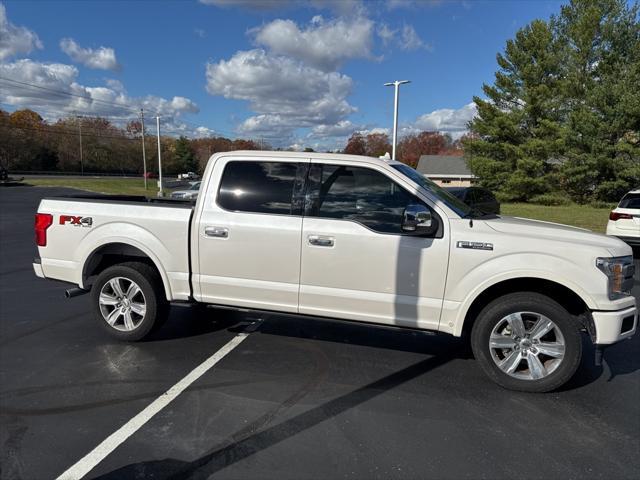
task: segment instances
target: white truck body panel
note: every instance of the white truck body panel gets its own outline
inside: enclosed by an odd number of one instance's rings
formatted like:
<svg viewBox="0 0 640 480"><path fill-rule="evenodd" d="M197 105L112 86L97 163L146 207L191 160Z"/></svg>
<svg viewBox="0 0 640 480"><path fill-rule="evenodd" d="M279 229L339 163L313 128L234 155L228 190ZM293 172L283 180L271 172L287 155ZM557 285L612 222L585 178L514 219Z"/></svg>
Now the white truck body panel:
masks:
<svg viewBox="0 0 640 480"><path fill-rule="evenodd" d="M83 268L90 255L102 246L115 243L127 244L140 249L151 259L158 269L162 277L168 300L187 300L189 296L189 269L188 246L189 224L191 209L148 204L134 204L123 202L98 200L94 201L69 198L70 199L43 199L37 211L54 214L54 221L47 231L48 242L46 247L39 247L42 269L45 277L66 281L84 288ZM92 227L76 225L61 224L59 219L61 215L71 215L92 218Z"/></svg>

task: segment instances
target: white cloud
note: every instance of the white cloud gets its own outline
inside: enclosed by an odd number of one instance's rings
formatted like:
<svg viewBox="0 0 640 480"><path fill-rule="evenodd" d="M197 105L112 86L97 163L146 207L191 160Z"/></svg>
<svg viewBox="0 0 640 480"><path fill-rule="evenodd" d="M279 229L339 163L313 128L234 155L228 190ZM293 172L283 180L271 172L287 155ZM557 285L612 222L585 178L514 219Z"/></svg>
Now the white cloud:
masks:
<svg viewBox="0 0 640 480"><path fill-rule="evenodd" d="M185 97L178 96L174 96L169 104L170 111L185 113L198 113L199 109L195 103L191 100Z"/></svg>
<svg viewBox="0 0 640 480"><path fill-rule="evenodd" d="M400 47L405 50L412 50L423 49L431 51L434 48L429 44L425 43L419 36L412 25L404 25L402 29L400 37L399 42Z"/></svg>
<svg viewBox="0 0 640 480"><path fill-rule="evenodd" d="M117 61L114 49L102 46L96 49L87 48L83 48L70 38L63 38L60 42L60 48L65 53L74 61L93 69L112 70L118 70L121 68Z"/></svg>
<svg viewBox="0 0 640 480"><path fill-rule="evenodd" d="M116 79L105 79L105 82L108 87L117 92L119 92L124 93L125 89L124 86L121 81L120 81Z"/></svg>
<svg viewBox="0 0 640 480"><path fill-rule="evenodd" d="M363 128L362 126L356 125L349 120L342 120L334 124L328 124L318 125L312 128L311 132L308 135L308 137L318 138L337 137L348 137L353 133Z"/></svg>
<svg viewBox="0 0 640 480"><path fill-rule="evenodd" d="M288 57L267 54L264 50L256 49L248 51L239 51L230 59L208 64L206 71L208 93L215 95L221 95L227 98L250 101L250 108L258 114L247 119L238 127L242 133L272 137L290 137L295 129L337 123L356 110L346 99L352 88L352 78L337 72L326 72L307 66Z"/></svg>
<svg viewBox="0 0 640 480"><path fill-rule="evenodd" d="M200 126L201 127L197 127L194 131L194 136L197 138L203 138L212 136L216 134L216 132L208 127Z"/></svg>
<svg viewBox="0 0 640 480"><path fill-rule="evenodd" d="M43 45L36 33L22 26L16 26L9 22L4 5L0 3L0 62L18 54L27 54L36 49L42 49Z"/></svg>
<svg viewBox="0 0 640 480"><path fill-rule="evenodd" d="M373 58L371 51L373 40L373 22L369 19L357 17L349 20L339 19L325 22L321 16L315 16L309 26L301 29L293 20L275 20L255 30L255 39L257 43L266 47L275 54L288 56L325 71L332 71L336 69L347 60L357 58Z"/></svg>
<svg viewBox="0 0 640 480"><path fill-rule="evenodd" d="M401 135L405 134L416 133L423 131L436 131L450 134L455 140L468 132L468 124L477 114L476 104L472 102L458 109L452 109L448 108L440 109L421 115L412 123L403 126L400 130Z"/></svg>
<svg viewBox="0 0 640 480"><path fill-rule="evenodd" d="M358 129L358 133L363 134L361 135L366 136L370 134L380 134L391 135L391 129L390 129L386 127L373 127L375 128L370 128L359 130Z"/></svg>
<svg viewBox="0 0 640 480"><path fill-rule="evenodd" d="M382 41L385 46L391 43L398 31L398 30L391 29L388 25L383 23L383 24L379 25L376 32L378 36Z"/></svg>
<svg viewBox="0 0 640 480"><path fill-rule="evenodd" d="M176 96L170 99L156 96L132 97L128 96L122 84L118 81L108 80L105 86L94 87L81 85L77 82L78 70L75 66L57 63L41 63L26 58L10 63L0 64L0 76L14 81L3 80L0 92L0 102L19 108L31 108L51 120L76 112L80 114L102 116L109 118L115 122L131 120L136 117L140 108L144 108L149 116L159 114L167 124L171 124L185 114L199 112L198 106L188 98Z"/></svg>

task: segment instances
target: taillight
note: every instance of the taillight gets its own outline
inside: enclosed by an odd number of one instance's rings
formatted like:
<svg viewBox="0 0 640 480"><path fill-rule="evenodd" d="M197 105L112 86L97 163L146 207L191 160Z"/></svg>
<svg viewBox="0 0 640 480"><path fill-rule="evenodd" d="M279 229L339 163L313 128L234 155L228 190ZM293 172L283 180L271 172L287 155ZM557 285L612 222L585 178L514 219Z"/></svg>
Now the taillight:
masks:
<svg viewBox="0 0 640 480"><path fill-rule="evenodd" d="M629 220L633 218L632 215L629 214L612 211L609 216L609 220L616 221L620 219L629 219Z"/></svg>
<svg viewBox="0 0 640 480"><path fill-rule="evenodd" d="M35 218L35 232L36 244L43 247L47 245L47 239L46 230L52 225L53 221L53 215L50 214L36 213Z"/></svg>

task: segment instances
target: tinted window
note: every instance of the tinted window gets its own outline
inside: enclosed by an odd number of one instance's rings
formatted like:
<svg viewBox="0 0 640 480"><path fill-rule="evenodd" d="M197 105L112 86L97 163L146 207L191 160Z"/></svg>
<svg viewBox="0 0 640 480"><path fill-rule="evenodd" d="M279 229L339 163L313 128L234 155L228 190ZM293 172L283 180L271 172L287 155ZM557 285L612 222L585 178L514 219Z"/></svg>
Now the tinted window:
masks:
<svg viewBox="0 0 640 480"><path fill-rule="evenodd" d="M222 176L217 202L222 208L233 211L276 214L292 214L292 195L298 167L298 163L282 162L229 162L226 166Z"/></svg>
<svg viewBox="0 0 640 480"><path fill-rule="evenodd" d="M624 196L619 205L620 208L640 209L640 193L630 193Z"/></svg>
<svg viewBox="0 0 640 480"><path fill-rule="evenodd" d="M464 194L463 201L468 205L472 205L480 201L477 192L472 189L465 189Z"/></svg>
<svg viewBox="0 0 640 480"><path fill-rule="evenodd" d="M445 203L447 206L459 215L463 217L471 213L471 209L465 203L452 194L448 192L431 181L409 166L404 164L397 163L392 165L392 167L407 177L441 201Z"/></svg>
<svg viewBox="0 0 640 480"><path fill-rule="evenodd" d="M486 203L490 203L494 202L494 198L492 193L486 190L479 189L475 189L476 202Z"/></svg>
<svg viewBox="0 0 640 480"><path fill-rule="evenodd" d="M404 209L410 204L421 203L412 195L384 175L374 170L357 167L316 164L311 166L309 174L309 193L306 205L306 215L318 217L350 220L358 222L376 231L384 233L402 233L401 226Z"/></svg>

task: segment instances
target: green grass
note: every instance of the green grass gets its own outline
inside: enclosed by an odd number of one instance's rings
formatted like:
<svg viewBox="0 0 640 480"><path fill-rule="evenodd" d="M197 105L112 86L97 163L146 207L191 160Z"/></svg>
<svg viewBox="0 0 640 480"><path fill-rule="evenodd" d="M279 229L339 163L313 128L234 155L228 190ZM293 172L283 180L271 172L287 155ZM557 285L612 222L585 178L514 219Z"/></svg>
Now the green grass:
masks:
<svg viewBox="0 0 640 480"><path fill-rule="evenodd" d="M595 232L604 233L611 209L607 208L595 208L588 206L575 204L564 206L545 206L532 204L518 203L505 203L501 205L501 213L504 215L528 218L547 221L586 228Z"/></svg>
<svg viewBox="0 0 640 480"><path fill-rule="evenodd" d="M516 216L542 220L576 226L604 233L610 209L606 208L597 208L574 204L566 206L547 206L519 203L506 203L501 205L503 215ZM145 195L155 197L157 193L157 180L153 179L148 180L148 190L144 190L144 181L140 178L81 178L75 179L53 177L42 179L27 179L26 183L38 186L71 187L96 192L114 194Z"/></svg>
<svg viewBox="0 0 640 480"><path fill-rule="evenodd" d="M37 186L75 188L94 192L110 194L137 195L143 195L155 197L158 191L156 179L148 179L148 190L144 189L144 179L140 178L59 178L53 177L49 178L26 179L25 183Z"/></svg>

